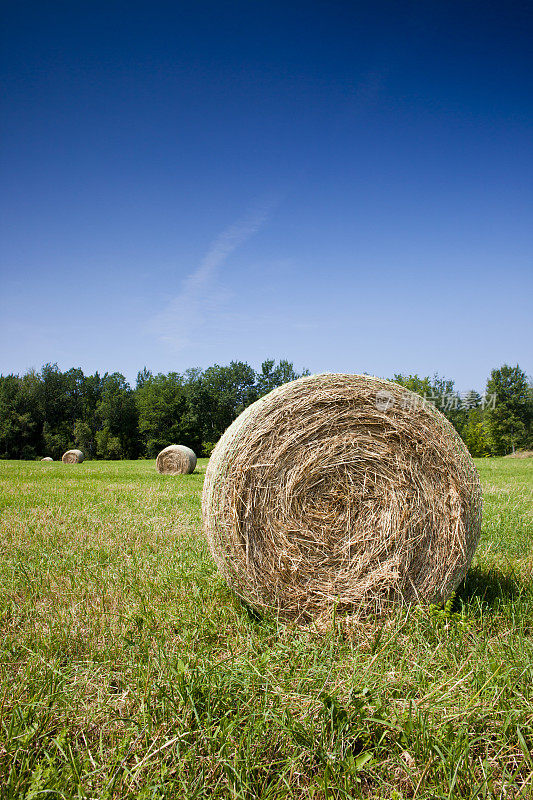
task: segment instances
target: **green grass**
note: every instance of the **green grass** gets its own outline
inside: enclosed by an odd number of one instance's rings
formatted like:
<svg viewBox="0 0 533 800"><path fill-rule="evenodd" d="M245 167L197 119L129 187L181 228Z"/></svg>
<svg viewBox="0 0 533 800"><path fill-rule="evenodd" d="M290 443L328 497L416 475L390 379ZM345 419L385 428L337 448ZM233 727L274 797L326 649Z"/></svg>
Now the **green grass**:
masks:
<svg viewBox="0 0 533 800"><path fill-rule="evenodd" d="M484 532L474 565L450 609L413 608L349 633L341 621L326 635L257 618L235 600L215 570L204 541L200 519L200 494L206 460L199 461L199 473L175 478L157 475L153 462L86 462L80 466L0 461L1 550L0 555L0 798L277 798L419 798L528 798L533 796L533 542L532 497L533 460L489 459L477 462L485 489Z"/></svg>

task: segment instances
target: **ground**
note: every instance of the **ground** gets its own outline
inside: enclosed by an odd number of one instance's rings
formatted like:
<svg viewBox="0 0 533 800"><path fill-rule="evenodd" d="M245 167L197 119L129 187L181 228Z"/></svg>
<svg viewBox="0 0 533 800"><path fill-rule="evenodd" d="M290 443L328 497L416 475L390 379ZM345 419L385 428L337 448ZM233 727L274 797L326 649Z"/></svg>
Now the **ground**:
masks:
<svg viewBox="0 0 533 800"><path fill-rule="evenodd" d="M206 461L201 459L195 475L174 477L157 475L153 462L88 462L72 466L34 462L0 462L0 506L3 520L0 542L0 798L9 798L267 798L419 798L533 798L533 521L532 512L533 458L477 460L484 488L483 535L473 566L452 607L400 609L392 616L349 631L340 619L326 635L259 618L236 601L218 575L206 547L200 522L200 495Z"/></svg>

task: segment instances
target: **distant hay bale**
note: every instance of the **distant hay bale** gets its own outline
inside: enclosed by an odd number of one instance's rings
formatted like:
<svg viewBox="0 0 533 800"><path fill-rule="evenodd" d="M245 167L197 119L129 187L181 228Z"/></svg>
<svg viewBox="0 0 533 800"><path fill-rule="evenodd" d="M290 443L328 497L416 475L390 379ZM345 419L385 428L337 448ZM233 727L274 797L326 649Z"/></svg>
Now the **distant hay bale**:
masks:
<svg viewBox="0 0 533 800"><path fill-rule="evenodd" d="M159 473L172 475L181 474L189 474L193 472L196 466L197 458L193 450L188 447L181 445L170 445L162 450L158 455L156 461L156 468Z"/></svg>
<svg viewBox="0 0 533 800"><path fill-rule="evenodd" d="M40 461L45 462L51 462L54 460L50 457L44 457L40 459L42 460Z"/></svg>
<svg viewBox="0 0 533 800"><path fill-rule="evenodd" d="M284 618L327 620L334 609L361 615L380 612L393 601L443 602L455 590L469 568L481 531L481 491L478 475L468 451L451 424L430 404L398 384L363 375L328 374L302 378L276 389L246 409L225 432L213 452L206 473L201 505L208 542L219 570L236 593L258 611L270 609Z"/></svg>
<svg viewBox="0 0 533 800"><path fill-rule="evenodd" d="M506 455L505 458L510 458L521 459L533 457L533 451L529 450L524 450L520 451L516 451L513 453Z"/></svg>
<svg viewBox="0 0 533 800"><path fill-rule="evenodd" d="M84 459L84 455L81 450L72 449L65 452L62 457L62 462L66 464L72 464L81 463Z"/></svg>

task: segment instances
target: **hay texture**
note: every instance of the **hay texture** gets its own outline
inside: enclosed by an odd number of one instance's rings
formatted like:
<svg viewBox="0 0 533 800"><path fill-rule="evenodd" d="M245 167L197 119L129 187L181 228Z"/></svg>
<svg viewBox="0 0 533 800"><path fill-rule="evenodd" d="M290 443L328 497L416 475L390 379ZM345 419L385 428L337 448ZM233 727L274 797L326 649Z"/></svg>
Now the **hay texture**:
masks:
<svg viewBox="0 0 533 800"><path fill-rule="evenodd" d="M193 450L188 447L181 445L170 445L162 450L158 455L156 461L156 468L159 473L172 475L183 474L189 474L193 472L196 466L197 458Z"/></svg>
<svg viewBox="0 0 533 800"><path fill-rule="evenodd" d="M75 464L83 462L84 458L84 454L80 450L72 449L65 452L62 457L62 462L66 464Z"/></svg>
<svg viewBox="0 0 533 800"><path fill-rule="evenodd" d="M330 618L333 608L358 614L379 612L394 600L443 602L458 585L468 569L481 532L481 491L478 475L468 451L451 424L433 406L401 386L369 376L328 374L302 378L276 389L246 409L225 432L213 452L206 473L202 502L203 517L209 545L217 566L233 590L254 608L305 621Z"/></svg>
<svg viewBox="0 0 533 800"><path fill-rule="evenodd" d="M54 460L50 457L44 457L40 459L42 460L40 461L45 462L51 462Z"/></svg>

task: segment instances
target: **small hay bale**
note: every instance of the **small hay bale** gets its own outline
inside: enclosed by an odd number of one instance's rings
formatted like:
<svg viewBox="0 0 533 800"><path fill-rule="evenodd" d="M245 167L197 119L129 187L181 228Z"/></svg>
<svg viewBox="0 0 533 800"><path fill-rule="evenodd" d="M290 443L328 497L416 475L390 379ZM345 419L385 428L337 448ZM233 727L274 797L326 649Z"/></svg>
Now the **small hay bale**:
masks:
<svg viewBox="0 0 533 800"><path fill-rule="evenodd" d="M80 450L76 449L72 449L65 452L62 457L62 462L66 464L75 464L83 462L84 458L84 454Z"/></svg>
<svg viewBox="0 0 533 800"><path fill-rule="evenodd" d="M41 457L41 462L51 462L54 460L50 457L43 457L42 459Z"/></svg>
<svg viewBox="0 0 533 800"><path fill-rule="evenodd" d="M170 445L162 450L158 455L156 461L156 468L159 473L172 475L183 474L189 474L193 472L196 466L197 458L193 450L188 447L181 445Z"/></svg>
<svg viewBox="0 0 533 800"><path fill-rule="evenodd" d="M272 610L282 618L325 621L331 617L333 608L360 616L381 611L393 601L443 602L455 590L468 569L481 532L481 492L478 474L468 451L451 424L433 406L400 385L365 375L328 374L305 377L279 387L246 409L227 430L213 451L206 473L201 507L209 546L219 570L236 593L256 610Z"/></svg>

